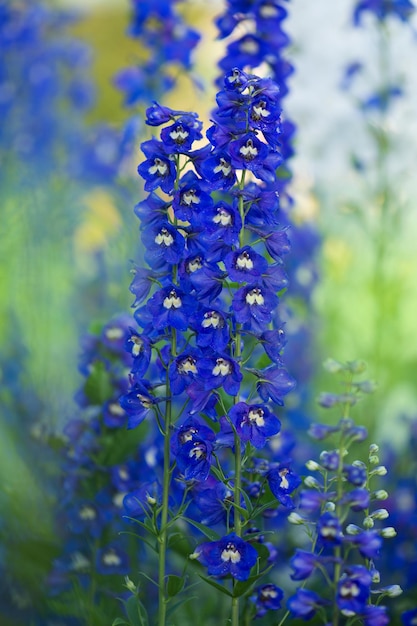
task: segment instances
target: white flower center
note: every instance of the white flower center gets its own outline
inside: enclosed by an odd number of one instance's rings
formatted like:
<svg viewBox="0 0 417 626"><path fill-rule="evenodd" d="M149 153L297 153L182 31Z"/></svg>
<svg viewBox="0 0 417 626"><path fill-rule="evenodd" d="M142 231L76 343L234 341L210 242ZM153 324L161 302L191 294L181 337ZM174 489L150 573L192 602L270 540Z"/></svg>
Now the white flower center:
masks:
<svg viewBox="0 0 417 626"><path fill-rule="evenodd" d="M130 342L134 344L132 348L132 354L135 358L139 355L143 348L143 343L142 339L138 336L134 335L132 335L129 340Z"/></svg>
<svg viewBox="0 0 417 626"><path fill-rule="evenodd" d="M217 215L213 217L213 222L217 224L221 223L221 226L229 226L232 222L232 218L231 214L227 211L221 208L217 209Z"/></svg>
<svg viewBox="0 0 417 626"><path fill-rule="evenodd" d="M269 18L273 18L277 16L278 12L277 8L272 5L268 4L264 4L260 9L260 13L261 17L266 19Z"/></svg>
<svg viewBox="0 0 417 626"><path fill-rule="evenodd" d="M350 583L346 585L342 585L340 589L340 595L343 597L356 597L360 594L360 590L357 584L355 583Z"/></svg>
<svg viewBox="0 0 417 626"><path fill-rule="evenodd" d="M190 458L194 458L197 460L204 459L206 456L205 450L202 444L198 443L190 450L189 456Z"/></svg>
<svg viewBox="0 0 417 626"><path fill-rule="evenodd" d="M221 318L219 314L217 312L213 311L209 311L204 314L204 318L202 321L202 326L203 328L207 328L212 327L216 329L220 326L221 326Z"/></svg>
<svg viewBox="0 0 417 626"><path fill-rule="evenodd" d="M85 505L80 509L79 514L79 518L86 521L94 520L96 518L96 514L95 510L91 507L87 505Z"/></svg>
<svg viewBox="0 0 417 626"><path fill-rule="evenodd" d="M167 247L171 246L173 244L174 240L173 236L171 235L167 229L163 228L157 235L155 238L155 242L159 245L164 245Z"/></svg>
<svg viewBox="0 0 417 626"><path fill-rule="evenodd" d="M168 168L167 164L162 161L161 159L157 158L154 159L154 163L148 170L148 172L152 175L157 174L163 176L167 174Z"/></svg>
<svg viewBox="0 0 417 626"><path fill-rule="evenodd" d="M77 571L85 569L89 567L90 563L88 559L80 552L76 552L71 555L71 568L73 571Z"/></svg>
<svg viewBox="0 0 417 626"><path fill-rule="evenodd" d="M123 416L126 414L125 413L121 406L117 403L110 403L108 407L110 413L115 416Z"/></svg>
<svg viewBox="0 0 417 626"><path fill-rule="evenodd" d="M119 566L121 563L121 558L117 555L115 551L112 550L104 554L103 559L102 558L103 562L106 566Z"/></svg>
<svg viewBox="0 0 417 626"><path fill-rule="evenodd" d="M284 489L288 489L289 487L289 483L286 477L287 473L288 475L289 470L285 468L285 469L279 471L279 476L281 477L280 488Z"/></svg>
<svg viewBox="0 0 417 626"><path fill-rule="evenodd" d="M248 418L251 423L255 422L258 427L264 426L265 423L264 418L264 412L262 409L258 408L259 409L253 409L249 411Z"/></svg>
<svg viewBox="0 0 417 626"><path fill-rule="evenodd" d="M189 429L181 433L179 437L181 444L185 444L187 442L192 440L194 433L195 435L198 431L195 427L190 427Z"/></svg>
<svg viewBox="0 0 417 626"><path fill-rule="evenodd" d="M260 101L257 106L253 106L252 110L253 116L252 114L253 119L259 120L264 117L265 118L269 116L270 116L270 112L268 111L266 107L266 103L264 101Z"/></svg>
<svg viewBox="0 0 417 626"><path fill-rule="evenodd" d="M266 599L269 598L276 598L278 594L277 595L277 591L273 588L271 587L267 587L261 590L261 596Z"/></svg>
<svg viewBox="0 0 417 626"><path fill-rule="evenodd" d="M263 297L260 289L259 288L255 288L248 292L245 299L248 304L251 305L263 305L264 303L264 297Z"/></svg>
<svg viewBox="0 0 417 626"><path fill-rule="evenodd" d="M202 268L203 266L201 261L201 257L195 257L197 258L193 259L187 263L187 271L188 273L192 273Z"/></svg>
<svg viewBox="0 0 417 626"><path fill-rule="evenodd" d="M225 177L229 176L232 170L231 166L224 158L220 158L220 163L213 170L215 174L221 172Z"/></svg>
<svg viewBox="0 0 417 626"><path fill-rule="evenodd" d="M178 366L177 370L178 368L179 373L184 374L190 373L190 372L195 374L197 373L196 362L192 357L188 357L183 360L179 362Z"/></svg>
<svg viewBox="0 0 417 626"><path fill-rule="evenodd" d="M220 358L216 360L216 364L211 373L215 376L219 376L219 375L223 376L228 375L231 373L232 369L230 362L222 358Z"/></svg>
<svg viewBox="0 0 417 626"><path fill-rule="evenodd" d="M184 129L181 125L179 125L169 133L170 137L172 138L174 142L180 144L184 143L185 139L189 136L189 132Z"/></svg>
<svg viewBox="0 0 417 626"><path fill-rule="evenodd" d="M251 160L255 158L258 154L258 149L254 146L253 141L252 139L248 139L245 145L241 146L241 147L239 151L246 160Z"/></svg>
<svg viewBox="0 0 417 626"><path fill-rule="evenodd" d="M336 537L337 535L337 530L335 527L327 526L328 527L323 527L320 531L321 536L326 537Z"/></svg>
<svg viewBox="0 0 417 626"><path fill-rule="evenodd" d="M174 308L178 309L182 306L182 302L180 298L178 296L175 290L172 290L166 298L164 299L163 304L164 308L169 309Z"/></svg>
<svg viewBox="0 0 417 626"><path fill-rule="evenodd" d="M187 204L185 205L189 206L192 204L199 204L200 200L198 196L196 195L196 191L193 189L184 192L181 196L181 204Z"/></svg>
<svg viewBox="0 0 417 626"><path fill-rule="evenodd" d="M241 555L234 544L232 543L228 543L225 549L222 551L221 555L221 559L225 562L229 561L233 563L233 564L238 563L241 559Z"/></svg>
<svg viewBox="0 0 417 626"><path fill-rule="evenodd" d="M236 267L239 269L246 269L250 270L253 269L253 262L251 258L249 253L246 251L245 252L238 256L236 260Z"/></svg>
<svg viewBox="0 0 417 626"><path fill-rule="evenodd" d="M151 400L147 397L141 394L137 394L137 398L139 399L141 403L144 408L151 408L152 404Z"/></svg>
<svg viewBox="0 0 417 626"><path fill-rule="evenodd" d="M120 339L124 336L124 332L121 328L115 327L111 328L108 328L105 332L106 337L110 340L115 340Z"/></svg>
<svg viewBox="0 0 417 626"><path fill-rule="evenodd" d="M251 39L247 39L240 44L240 50L243 52L250 54L257 54L259 50L259 46L257 42Z"/></svg>

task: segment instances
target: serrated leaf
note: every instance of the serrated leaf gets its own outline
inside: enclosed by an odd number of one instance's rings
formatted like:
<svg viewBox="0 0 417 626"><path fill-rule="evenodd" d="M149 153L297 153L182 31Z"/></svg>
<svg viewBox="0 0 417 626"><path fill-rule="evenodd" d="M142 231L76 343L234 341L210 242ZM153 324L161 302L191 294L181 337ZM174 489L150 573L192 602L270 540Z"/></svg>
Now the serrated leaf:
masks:
<svg viewBox="0 0 417 626"><path fill-rule="evenodd" d="M215 588L222 593L230 597L233 597L233 594L227 589L218 583L211 579L200 574L200 578L206 582L211 586Z"/></svg>
<svg viewBox="0 0 417 626"><path fill-rule="evenodd" d="M174 597L183 589L184 585L184 578L174 575L169 575L167 579L166 590L169 597Z"/></svg>
<svg viewBox="0 0 417 626"><path fill-rule="evenodd" d="M199 530L211 541L217 541L220 539L220 535L214 531L208 528L204 525L189 518L185 517L183 519L190 524L195 527Z"/></svg>

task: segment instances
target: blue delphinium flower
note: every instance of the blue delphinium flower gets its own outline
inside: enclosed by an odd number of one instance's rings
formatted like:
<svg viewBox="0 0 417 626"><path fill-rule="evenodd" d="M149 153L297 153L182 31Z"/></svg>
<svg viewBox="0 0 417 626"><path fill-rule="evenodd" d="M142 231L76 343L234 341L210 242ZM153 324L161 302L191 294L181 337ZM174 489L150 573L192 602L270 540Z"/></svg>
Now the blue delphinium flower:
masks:
<svg viewBox="0 0 417 626"><path fill-rule="evenodd" d="M117 87L125 94L125 106L131 106L141 102L147 103L151 100L160 98L162 94L174 88L177 82L172 69L180 68L190 72L192 64L192 53L200 39L200 34L186 24L180 12L176 10L176 2L169 1L163 2L154 2L150 0L131 0L132 8L132 20L128 31L131 37L138 40L148 53L147 60L143 61L140 66L126 68L117 73L114 81ZM190 129L189 123L190 117L175 121L176 128L172 127L168 132L174 135L174 141L181 143L184 137L184 145L190 140L190 135L183 137ZM163 117L165 113L164 107L156 105L153 120L158 119L157 125L170 120Z"/></svg>
<svg viewBox="0 0 417 626"><path fill-rule="evenodd" d="M414 4L409 0L360 0L355 7L354 16L354 21L355 25L359 25L361 21L362 13L367 12L373 13L378 20L382 22L392 15L404 22L407 22L415 10Z"/></svg>
<svg viewBox="0 0 417 626"><path fill-rule="evenodd" d="M270 610L277 610L281 607L281 603L284 595L282 589L271 583L263 585L255 590L257 592L249 599L256 605L256 611L255 618L262 617Z"/></svg>
<svg viewBox="0 0 417 626"><path fill-rule="evenodd" d="M192 556L200 561L203 565L207 566L209 575L220 577L230 575L237 580L243 581L248 579L250 571L257 561L258 554L255 548L249 543L243 540L234 533L230 534L217 541L200 544Z"/></svg>

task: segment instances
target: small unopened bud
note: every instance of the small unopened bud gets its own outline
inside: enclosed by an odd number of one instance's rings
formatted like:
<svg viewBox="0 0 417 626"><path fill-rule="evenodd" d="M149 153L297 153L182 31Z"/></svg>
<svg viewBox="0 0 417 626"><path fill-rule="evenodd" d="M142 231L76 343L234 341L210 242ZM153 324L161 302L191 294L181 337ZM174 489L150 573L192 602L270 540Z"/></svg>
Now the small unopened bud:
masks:
<svg viewBox="0 0 417 626"><path fill-rule="evenodd" d="M396 536L398 534L397 533L394 527L386 527L380 530L380 532L381 536L385 538L392 538Z"/></svg>
<svg viewBox="0 0 417 626"><path fill-rule="evenodd" d="M321 467L316 461L312 460L308 460L306 463L306 468L310 471L316 471L320 469Z"/></svg>
<svg viewBox="0 0 417 626"><path fill-rule="evenodd" d="M346 528L346 533L349 535L357 535L361 533L362 531L362 529L358 526L354 524L349 524Z"/></svg>
<svg viewBox="0 0 417 626"><path fill-rule="evenodd" d="M387 473L387 469L386 467L381 465L381 466L376 467L375 469L370 472L370 476L378 475L379 476L385 476Z"/></svg>
<svg viewBox="0 0 417 626"><path fill-rule="evenodd" d="M336 508L336 507L335 503L331 502L327 502L324 508L325 511L328 512L334 512Z"/></svg>
<svg viewBox="0 0 417 626"><path fill-rule="evenodd" d="M189 559L191 560L195 560L200 556L200 552L196 551L193 552L193 553L189 555Z"/></svg>
<svg viewBox="0 0 417 626"><path fill-rule="evenodd" d="M402 594L403 592L402 588L397 584L393 584L395 585L391 585L384 588L384 592L390 597L396 597Z"/></svg>
<svg viewBox="0 0 417 626"><path fill-rule="evenodd" d="M129 577L130 576L125 576L125 587L132 593L136 593L137 589L136 590L136 586L133 582Z"/></svg>
<svg viewBox="0 0 417 626"><path fill-rule="evenodd" d="M372 495L372 499L383 501L388 499L389 495L387 491L383 489L375 491Z"/></svg>
<svg viewBox="0 0 417 626"><path fill-rule="evenodd" d="M320 484L315 478L311 476L307 476L304 480L304 483L307 487L319 489L320 488Z"/></svg>
<svg viewBox="0 0 417 626"><path fill-rule="evenodd" d="M374 569L372 570L371 571L372 583L377 584L380 582L380 573L378 570Z"/></svg>
<svg viewBox="0 0 417 626"><path fill-rule="evenodd" d="M376 520L383 520L388 518L389 517L389 513L387 510L387 509L382 508L374 511L371 515L372 518Z"/></svg>
<svg viewBox="0 0 417 626"><path fill-rule="evenodd" d="M146 498L147 502L150 506L155 506L157 502L157 500L152 496L148 494L147 494Z"/></svg>
<svg viewBox="0 0 417 626"><path fill-rule="evenodd" d="M375 465L377 465L380 461L379 456L375 455L371 455L370 454L369 459L370 464Z"/></svg>
<svg viewBox="0 0 417 626"><path fill-rule="evenodd" d="M364 527L367 529L373 528L374 524L374 520L369 516L366 516L363 522Z"/></svg>
<svg viewBox="0 0 417 626"><path fill-rule="evenodd" d="M305 519L295 512L292 512L288 515L287 520L288 522L294 525L303 525L306 521Z"/></svg>
<svg viewBox="0 0 417 626"><path fill-rule="evenodd" d="M379 446L377 444L373 443L369 445L369 454L371 455L377 453L379 450Z"/></svg>

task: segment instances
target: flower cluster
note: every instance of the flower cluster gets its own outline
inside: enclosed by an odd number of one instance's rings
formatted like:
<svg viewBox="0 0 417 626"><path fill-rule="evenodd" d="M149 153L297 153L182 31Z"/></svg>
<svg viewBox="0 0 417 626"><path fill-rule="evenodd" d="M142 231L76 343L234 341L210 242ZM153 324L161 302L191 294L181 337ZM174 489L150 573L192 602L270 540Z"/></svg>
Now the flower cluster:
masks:
<svg viewBox="0 0 417 626"><path fill-rule="evenodd" d="M325 394L321 402L322 406L342 408L344 416L337 425L313 424L309 430L312 437L320 441L336 438L337 447L322 451L318 461L311 460L306 463L306 468L317 475L307 475L304 480L304 488L299 491L299 513L295 514L292 520L295 524L304 526L311 541L311 550L297 549L290 562L293 570L291 577L294 581L309 581L314 590L306 589L304 582L287 601L288 608L293 616L309 620L319 611L324 616L330 612L332 623L338 623L339 615L360 618L366 626L384 625L389 622L387 608L379 603L382 598L399 595L402 591L399 585L371 588L380 582L380 573L377 566L384 538L394 537L397 533L392 526L377 527L378 522L386 520L389 516L388 510L377 505L389 497L386 491L373 484L377 477L385 476L387 469L380 464L377 445L370 444L367 463L357 460L349 462L347 458L355 442L361 442L368 436L365 428L356 426L348 416L349 407L356 403L364 390L369 391L369 382L355 380L356 375L364 370L361 362L353 362L343 365L334 361L328 361L328 369L346 376L346 390L341 394ZM334 598L319 594L314 589L318 576L323 576ZM371 599L373 595L378 595L378 601L375 605Z"/></svg>
<svg viewBox="0 0 417 626"><path fill-rule="evenodd" d="M135 428L153 414L164 438L164 475L160 477L163 492L157 496L155 504L162 516L154 531L162 544L166 542L167 525L184 516L184 502L189 509L189 522L201 529L201 524L222 525L227 533L196 548L192 556L208 567L209 575L245 581L259 558L255 549L242 535L264 510L276 508L279 503L288 510L293 507L291 496L300 481L287 458L257 463L253 451L267 448L269 440L279 433L281 426L275 407L283 405L283 398L295 385L281 358L286 339L277 314L278 294L288 285L282 262L289 249L287 230L279 225L279 199L275 187L276 171L282 161L280 150L280 110L277 84L235 68L225 75L224 87L217 95L217 107L212 116L213 124L207 131L208 144L194 149L194 142L202 140L202 125L196 114L172 109L155 103L147 111L147 123L153 127L162 126L159 139L153 138L141 144L145 159L137 168L150 195L136 206L148 268L135 267L131 290L136 297L134 318L141 331L131 326L125 343L133 359L129 391L121 397L120 404L128 416L128 428ZM167 503L176 495L169 477L171 473L186 490L177 502L177 512L170 520ZM280 597L261 589L258 601L267 607L267 597ZM257 547L264 541L258 530L251 536ZM132 515L132 498L124 498ZM227 449L233 449L234 457L227 456ZM160 593L165 593L160 579Z"/></svg>
<svg viewBox="0 0 417 626"><path fill-rule="evenodd" d="M148 103L153 99L158 99L165 93L175 87L179 71L190 72L192 64L192 53L200 39L200 34L195 30L187 25L171 0L165 0L157 2L150 0L131 0L132 8L132 17L129 29L129 35L140 42L146 51L145 56L139 65L121 70L115 78L115 84L125 95L125 105L132 106L140 102Z"/></svg>

